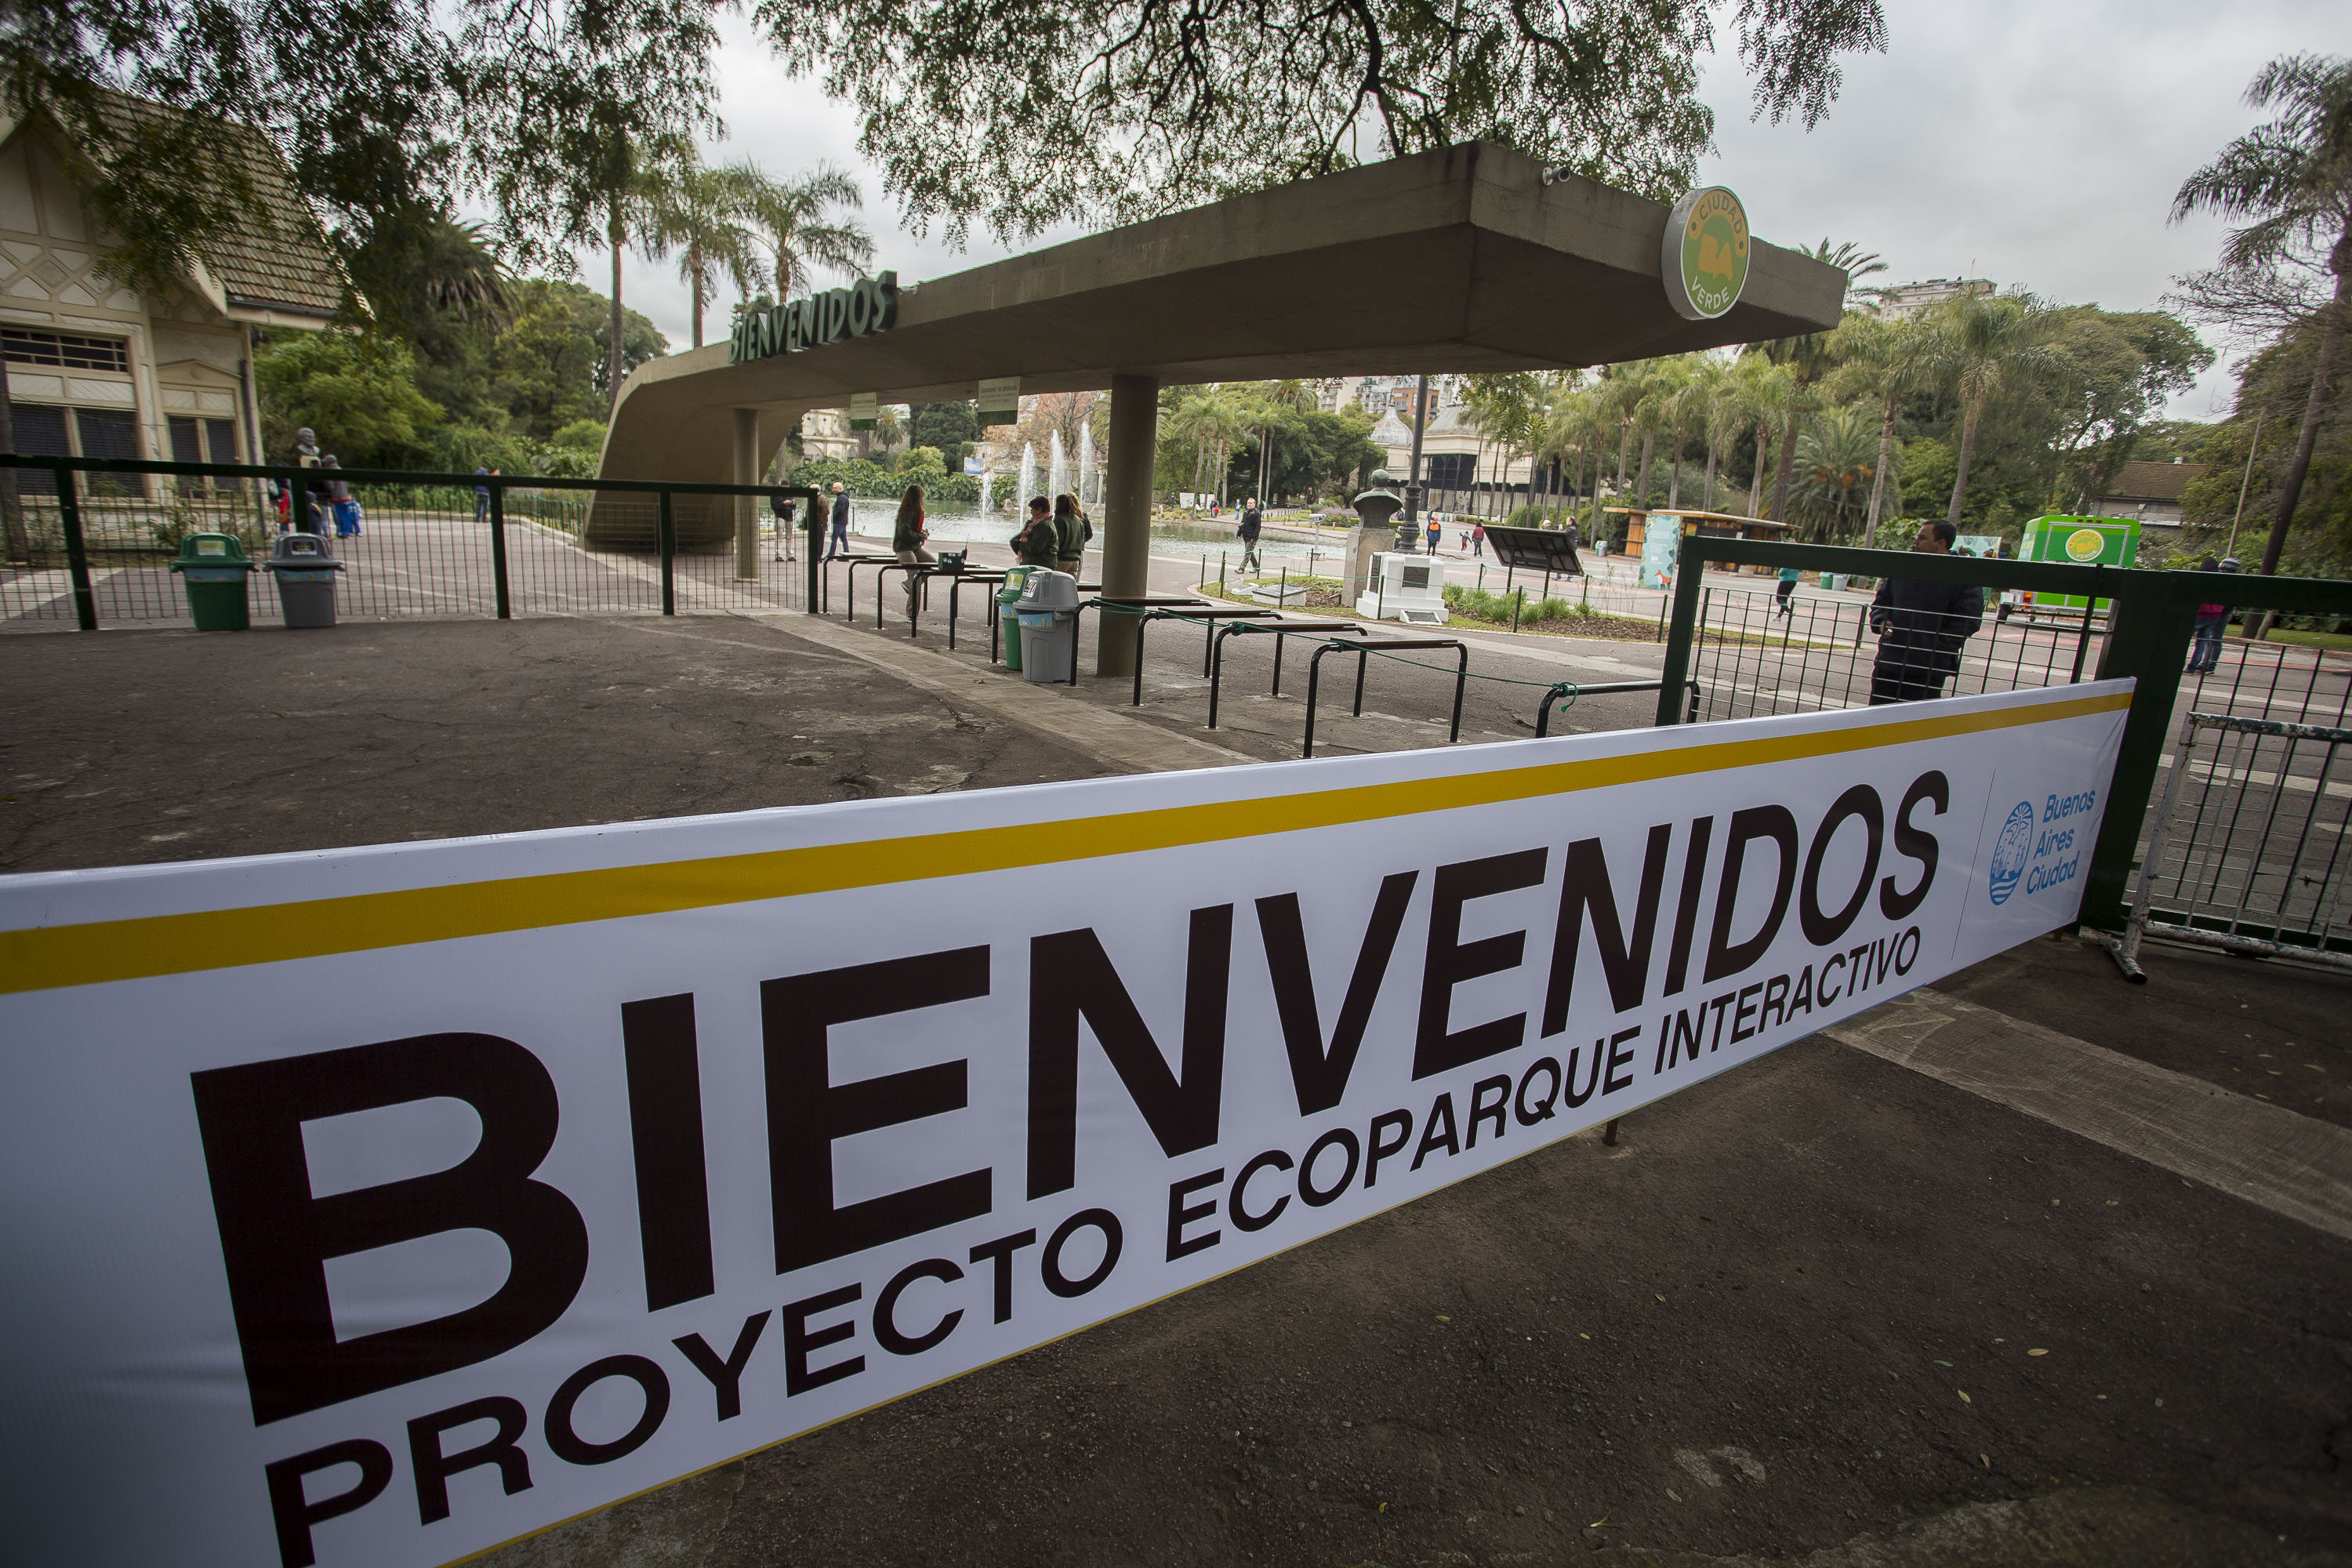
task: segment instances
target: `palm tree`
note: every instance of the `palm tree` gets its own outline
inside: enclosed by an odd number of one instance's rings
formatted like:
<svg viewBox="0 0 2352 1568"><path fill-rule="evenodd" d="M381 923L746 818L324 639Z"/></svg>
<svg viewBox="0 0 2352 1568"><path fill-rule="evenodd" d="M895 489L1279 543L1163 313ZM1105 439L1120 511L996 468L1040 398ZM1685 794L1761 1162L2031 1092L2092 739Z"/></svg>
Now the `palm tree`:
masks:
<svg viewBox="0 0 2352 1568"><path fill-rule="evenodd" d="M1741 424L1753 421L1756 431L1756 455L1752 469L1747 516L1761 517L1762 485L1772 445L1772 435L1778 420L1786 416L1793 431L1788 447L1792 454L1797 396L1794 375L1787 366L1776 363L1760 353L1743 353L1733 367L1730 401Z"/></svg>
<svg viewBox="0 0 2352 1568"><path fill-rule="evenodd" d="M1716 362L1705 353L1684 354L1670 362L1671 376L1663 398L1663 412L1670 431L1667 507L1678 507L1682 456L1685 428L1694 423L1706 426L1717 390ZM1713 447L1710 442L1708 485L1711 495Z"/></svg>
<svg viewBox="0 0 2352 1568"><path fill-rule="evenodd" d="M1707 457L1702 510L1715 510L1715 491L1722 444L1735 437L1738 424L1744 417L1738 407L1734 363L1710 353L1696 356L1691 397L1706 443Z"/></svg>
<svg viewBox="0 0 2352 1568"><path fill-rule="evenodd" d="M1811 536L1816 542L1848 536L1853 516L1861 510L1861 487L1875 479L1869 416L1862 407L1851 405L1833 408L1811 425L1794 449L1798 472L1796 510L1812 520Z"/></svg>
<svg viewBox="0 0 2352 1568"><path fill-rule="evenodd" d="M1867 512L1866 532L1874 536L1880 520L1886 481L1891 467L1895 426L1903 396L1925 384L1931 376L1935 339L1927 321L1917 316L1890 321L1864 311L1850 311L1831 336L1830 353L1841 363L1827 382L1834 395L1872 397L1881 407L1879 443Z"/></svg>
<svg viewBox="0 0 2352 1568"><path fill-rule="evenodd" d="M1813 407L1812 386L1831 367L1827 333L1812 332L1767 344L1764 352L1773 362L1788 366L1792 375L1792 408L1784 426L1770 517L1785 521L1787 499L1801 418ZM1826 237L1814 247L1800 247L1799 253L1847 272L1850 289L1853 281L1887 270L1885 262L1875 253L1863 252L1853 241L1832 244Z"/></svg>
<svg viewBox="0 0 2352 1568"><path fill-rule="evenodd" d="M611 266L609 338L607 348L608 412L616 405L625 367L623 288L624 251L633 247L652 260L667 254L664 216L668 184L676 173L694 164L693 146L681 137L646 141L623 136L613 138L605 146L598 193Z"/></svg>
<svg viewBox="0 0 2352 1568"><path fill-rule="evenodd" d="M753 164L739 163L714 168L696 163L677 172L661 190L660 224L665 239L679 249L678 276L690 290L691 346L702 347L705 308L714 296L718 276L723 273L741 296L752 293L761 269L753 232L744 223L766 178Z"/></svg>
<svg viewBox="0 0 2352 1568"><path fill-rule="evenodd" d="M855 220L832 221L827 215L834 206L862 207L862 193L851 175L822 164L815 171L796 179L765 182L748 193L744 216L772 252L777 299L785 300L808 289L808 275L818 268L850 273L872 261L875 247L870 234Z"/></svg>
<svg viewBox="0 0 2352 1568"><path fill-rule="evenodd" d="M1997 395L2021 388L2060 367L2060 355L2046 342L2053 315L2029 295L2007 296L1958 295L1938 307L1930 329L1937 339L1929 355L1940 379L1955 392L1960 404L1961 433L1947 521L1957 529L1960 520L1979 422L1984 410Z"/></svg>
<svg viewBox="0 0 2352 1568"><path fill-rule="evenodd" d="M2277 117L2231 142L2213 162L2190 175L2180 187L2170 215L2173 223L2201 210L2244 223L2225 244L2224 259L2237 267L2305 260L2324 248L2335 288L2320 321L2320 342L2294 455L2283 479L2260 571L2273 575L2308 469L2352 299L2352 58L2294 54L2273 60L2255 76L2244 97L2250 108L2279 110Z"/></svg>

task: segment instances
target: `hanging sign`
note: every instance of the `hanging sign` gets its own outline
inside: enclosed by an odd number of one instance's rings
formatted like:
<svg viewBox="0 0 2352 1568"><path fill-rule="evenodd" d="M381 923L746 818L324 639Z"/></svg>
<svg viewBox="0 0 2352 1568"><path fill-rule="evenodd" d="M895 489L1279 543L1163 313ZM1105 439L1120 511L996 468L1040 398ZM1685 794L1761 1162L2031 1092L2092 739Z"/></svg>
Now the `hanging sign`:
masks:
<svg viewBox="0 0 2352 1568"><path fill-rule="evenodd" d="M823 805L454 841L0 878L0 1230L7 1260L0 1395L17 1436L0 1478L12 1561L101 1567L426 1568L449 1563L1079 1330L1379 1213L1684 1088L2074 919L2131 693L2127 681L1850 711Z"/></svg>
<svg viewBox="0 0 2352 1568"><path fill-rule="evenodd" d="M739 363L807 349L849 338L886 331L895 324L898 293L895 271L885 271L872 279L861 279L850 288L831 289L768 308L747 310L737 320L730 339L730 363Z"/></svg>
<svg viewBox="0 0 2352 1568"><path fill-rule="evenodd" d="M1013 424L1019 419L1020 380L1016 377L982 379L978 383L976 416L982 428L993 425Z"/></svg>
<svg viewBox="0 0 2352 1568"><path fill-rule="evenodd" d="M847 421L852 430L871 430L877 426L878 410L877 395L870 393L852 394Z"/></svg>
<svg viewBox="0 0 2352 1568"><path fill-rule="evenodd" d="M1729 311L1741 296L1750 266L1750 239L1747 216L1738 197L1725 187L1706 187L1687 193L1673 207L1662 240L1661 272L1669 302L1680 316L1695 321L1712 320Z"/></svg>

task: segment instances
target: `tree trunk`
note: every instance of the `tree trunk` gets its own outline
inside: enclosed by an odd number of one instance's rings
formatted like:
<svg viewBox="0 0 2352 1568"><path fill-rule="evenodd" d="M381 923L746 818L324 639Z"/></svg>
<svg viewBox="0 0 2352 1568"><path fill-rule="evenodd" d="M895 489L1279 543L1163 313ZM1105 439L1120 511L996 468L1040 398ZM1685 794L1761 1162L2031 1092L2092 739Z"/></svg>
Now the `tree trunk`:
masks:
<svg viewBox="0 0 2352 1568"><path fill-rule="evenodd" d="M1678 423L1673 432L1673 439L1668 456L1669 467L1669 489L1667 503L1669 510L1678 506L1680 458L1682 447L1682 429Z"/></svg>
<svg viewBox="0 0 2352 1568"><path fill-rule="evenodd" d="M1770 423L1760 418L1758 425L1756 456L1752 468L1748 516L1753 518L1760 516L1762 485L1770 439Z"/></svg>
<svg viewBox="0 0 2352 1568"><path fill-rule="evenodd" d="M1969 405L1964 411L1962 435L1957 458L1956 475L1948 512L1948 522L1957 531L1959 525L1980 411L1979 405Z"/></svg>
<svg viewBox="0 0 2352 1568"><path fill-rule="evenodd" d="M1714 489L1717 479L1719 442L1714 435L1710 432L1707 448L1707 465L1706 472L1703 509L1709 511L1714 510Z"/></svg>
<svg viewBox="0 0 2352 1568"><path fill-rule="evenodd" d="M689 247L687 258L690 279L690 295L691 346L696 349L702 346L705 300L704 274L698 248Z"/></svg>
<svg viewBox="0 0 2352 1568"><path fill-rule="evenodd" d="M1866 535L1874 538L1879 524L1898 405L1897 395L1890 391L1885 405L1877 463L1866 518Z"/></svg>
<svg viewBox="0 0 2352 1568"><path fill-rule="evenodd" d="M2265 545L2260 571L2263 575L2275 575L2292 519L2312 460L2317 431L2325 410L2334 363L2340 347L2347 309L2352 307L2352 268L2338 272L2333 300L2327 314L2295 452L2282 480L2275 516ZM2344 243L2337 247L2339 253L2352 249L2352 229L2347 229Z"/></svg>
<svg viewBox="0 0 2352 1568"><path fill-rule="evenodd" d="M608 371L608 421L611 410L616 409L624 368L624 313L622 289L624 233L620 222L615 218L608 224L608 237L611 247L612 294L610 303Z"/></svg>
<svg viewBox="0 0 2352 1568"><path fill-rule="evenodd" d="M1619 493L1622 495L1627 477L1627 464L1630 451L1631 420L1621 420L1621 439L1617 465L1616 483Z"/></svg>
<svg viewBox="0 0 2352 1568"><path fill-rule="evenodd" d="M1799 423L1796 413L1792 408L1784 431L1775 475L1772 508L1769 515L1773 520L1785 522L1787 519L1787 501Z"/></svg>
<svg viewBox="0 0 2352 1568"><path fill-rule="evenodd" d="M1650 480L1654 444L1654 432L1645 432L1642 445L1638 475L1634 485L1633 505L1647 509L1649 495L1648 487Z"/></svg>

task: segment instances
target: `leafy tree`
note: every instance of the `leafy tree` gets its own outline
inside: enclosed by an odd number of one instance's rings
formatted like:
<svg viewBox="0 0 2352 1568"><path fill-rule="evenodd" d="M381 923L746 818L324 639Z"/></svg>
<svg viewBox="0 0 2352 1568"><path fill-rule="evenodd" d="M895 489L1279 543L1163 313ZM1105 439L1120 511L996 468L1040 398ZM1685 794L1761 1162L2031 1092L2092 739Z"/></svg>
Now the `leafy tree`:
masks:
<svg viewBox="0 0 2352 1568"><path fill-rule="evenodd" d="M912 404L909 415L909 439L916 445L935 447L952 464L959 464L981 437L974 403L967 400Z"/></svg>
<svg viewBox="0 0 2352 1568"><path fill-rule="evenodd" d="M525 436L544 441L560 428L582 418L603 419L608 407L611 366L609 301L584 286L574 282L531 279L515 285L515 318L491 346L491 392L504 414ZM667 352L667 342L643 315L626 311L620 374Z"/></svg>
<svg viewBox="0 0 2352 1568"><path fill-rule="evenodd" d="M2055 457L2047 503L2055 511L2073 500L2099 496L2132 451L2144 426L2174 395L2193 385L2198 374L2213 363L2214 355L2179 320L2165 312L2105 312L2094 306L2059 307L2052 325L2051 345L2062 358L2048 387L2057 423L2050 442Z"/></svg>
<svg viewBox="0 0 2352 1568"><path fill-rule="evenodd" d="M1905 520L1931 515L1938 509L1947 507L1958 473L1957 457L1949 444L1934 437L1920 436L1903 444L1899 467L1899 511Z"/></svg>
<svg viewBox="0 0 2352 1568"><path fill-rule="evenodd" d="M856 0L833 7L761 0L752 13L784 58L820 61L825 88L857 107L866 152L918 225L938 221L959 237L976 216L1007 239L1068 220L1129 219L1373 159L1489 137L1589 174L1660 194L1686 187L1713 129L1696 64L1714 45L1709 0L1659 0L1643 6L1534 10L1502 0L1466 0L1446 7L1282 0L1247 8L1199 0L1139 9L1105 0L1008 0L980 21L940 26L902 0ZM1838 90L1840 54L1885 47L1885 22L1877 0L1743 0L1732 17L1736 48L1753 76L1758 112L1815 124Z"/></svg>
<svg viewBox="0 0 2352 1568"><path fill-rule="evenodd" d="M2313 458L2347 316L2352 314L2352 58L2293 55L2273 59L2257 74L2244 96L2251 108L2278 110L2277 117L2231 142L2213 162L2191 174L2179 188L2171 214L2174 222L2202 210L2243 222L2225 245L2224 261L2240 268L2311 264L2322 254L2334 288L2320 315L2320 331L2294 454L2279 483L2278 500L2262 562L2263 574L2275 574Z"/></svg>
<svg viewBox="0 0 2352 1568"><path fill-rule="evenodd" d="M441 411L415 390L411 352L397 340L336 331L273 333L257 352L254 369L264 417L266 449L290 457L297 427L313 428L324 451L335 454L345 467L398 467L422 455L422 433L439 420Z"/></svg>

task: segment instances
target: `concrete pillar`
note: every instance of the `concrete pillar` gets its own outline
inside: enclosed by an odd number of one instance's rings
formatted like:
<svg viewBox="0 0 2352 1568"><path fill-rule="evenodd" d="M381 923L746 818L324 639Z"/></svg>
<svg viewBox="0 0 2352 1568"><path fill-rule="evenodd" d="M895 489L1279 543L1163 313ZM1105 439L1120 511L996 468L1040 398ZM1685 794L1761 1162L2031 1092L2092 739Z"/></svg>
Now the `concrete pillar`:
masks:
<svg viewBox="0 0 2352 1568"><path fill-rule="evenodd" d="M1142 595L1148 592L1151 496L1155 465L1159 382L1152 374L1128 374L1112 376L1107 476L1104 495L1102 588L1106 595ZM1097 676L1126 677L1135 673L1138 637L1135 619L1117 615L1098 615Z"/></svg>
<svg viewBox="0 0 2352 1568"><path fill-rule="evenodd" d="M758 579L760 573L758 499L751 496L731 497L734 508L736 578L745 580ZM758 484L759 411L752 408L735 408L733 412L733 440L731 484L749 486Z"/></svg>

